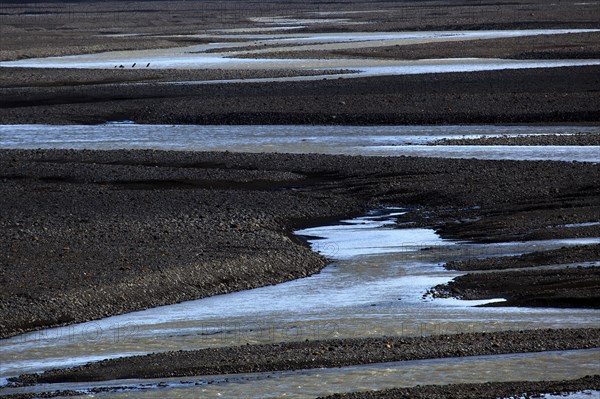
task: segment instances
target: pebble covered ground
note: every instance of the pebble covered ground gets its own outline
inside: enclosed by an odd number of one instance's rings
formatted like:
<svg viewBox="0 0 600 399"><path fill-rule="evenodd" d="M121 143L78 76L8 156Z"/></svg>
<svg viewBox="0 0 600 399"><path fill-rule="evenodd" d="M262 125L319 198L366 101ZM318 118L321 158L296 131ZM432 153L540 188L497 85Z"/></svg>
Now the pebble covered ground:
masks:
<svg viewBox="0 0 600 399"><path fill-rule="evenodd" d="M413 211L399 218L399 223L412 222L437 229L444 237L480 241L511 241L545 237L599 237L600 225L566 228L565 223L586 222L599 212L600 166L586 163L494 161L447 159L276 154L165 152L148 150L94 151L44 150L0 150L0 208L1 245L8 250L0 252L2 290L0 294L0 337L41 328L84 321L141 309L286 281L318 272L328 262L291 233L294 228L327 223L385 205L407 207Z"/></svg>

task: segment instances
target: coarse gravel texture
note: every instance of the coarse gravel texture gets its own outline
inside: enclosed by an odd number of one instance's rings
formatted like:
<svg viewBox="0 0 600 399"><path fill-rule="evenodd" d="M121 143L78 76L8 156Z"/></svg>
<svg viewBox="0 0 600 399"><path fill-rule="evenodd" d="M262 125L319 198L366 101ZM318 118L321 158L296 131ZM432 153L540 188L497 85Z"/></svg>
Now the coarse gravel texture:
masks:
<svg viewBox="0 0 600 399"><path fill-rule="evenodd" d="M490 270L497 270L555 265L566 265L580 263L600 261L600 245L580 245L569 247L564 247L556 250L542 251L537 251L515 256L491 257L480 259L476 258L463 261L453 261L446 263L445 268L452 270L467 271Z"/></svg>
<svg viewBox="0 0 600 399"><path fill-rule="evenodd" d="M74 323L176 302L282 282L318 272L328 261L310 250L307 245L291 233L294 228L327 223L385 205L401 206L413 210L397 220L436 229L444 237L486 242L524 240L543 237L600 237L600 225L569 228L560 225L589 221L599 211L600 174L598 165L583 163L463 160L397 157L381 158L318 155L170 152L146 150L94 151L52 150L0 150L0 226L2 230L0 260L0 336L4 337L41 328Z"/></svg>
<svg viewBox="0 0 600 399"><path fill-rule="evenodd" d="M321 59L326 58L361 59L366 58L383 59L414 60L448 58L491 58L514 59L600 59L600 32L543 35L508 38L453 41L439 43L405 44L337 50L285 50L285 46L273 45L271 47L281 47L276 51L268 52L269 46L265 47L257 54L235 54L235 58L292 58ZM227 48L225 51L245 51L244 47Z"/></svg>
<svg viewBox="0 0 600 399"><path fill-rule="evenodd" d="M575 268L552 270L526 270L510 272L482 273L472 273L457 277L447 284L435 286L430 292L436 297L457 297L463 299L476 299L507 298L505 302L495 302L484 306L512 306L569 308L574 307L600 309L600 267L579 267Z"/></svg>
<svg viewBox="0 0 600 399"><path fill-rule="evenodd" d="M571 329L559 330L549 329L545 330L510 331L417 337L391 337L312 341L257 345L249 345L188 351L166 352L105 360L71 368L49 370L39 374L22 375L10 381L21 384L100 381L122 379L157 378L258 372L340 367L356 365L425 359L577 349L588 349L600 346L600 329Z"/></svg>
<svg viewBox="0 0 600 399"><path fill-rule="evenodd" d="M600 390L600 375L593 375L574 380L548 381L535 382L531 381L507 382L490 382L482 384L427 385L408 388L397 388L378 391L337 394L329 396L325 399L376 399L401 398L424 399L487 399L510 398L538 398L545 394L561 395L580 392Z"/></svg>
<svg viewBox="0 0 600 399"><path fill-rule="evenodd" d="M383 125L499 123L597 123L600 119L600 97L596 94L600 87L600 66L572 67L393 76L289 82L212 84L208 85L173 85L154 83L140 85L124 84L102 84L0 88L0 123L7 124L39 123L58 124L92 124L118 120L131 120L139 123L158 124L298 124Z"/></svg>
<svg viewBox="0 0 600 399"><path fill-rule="evenodd" d="M448 139L444 139L433 142L432 145L491 145L495 146L500 145L529 146L600 146L600 133L577 133L579 134L559 135L529 135L517 136L485 137L470 139L466 138ZM600 147L598 158L600 162Z"/></svg>

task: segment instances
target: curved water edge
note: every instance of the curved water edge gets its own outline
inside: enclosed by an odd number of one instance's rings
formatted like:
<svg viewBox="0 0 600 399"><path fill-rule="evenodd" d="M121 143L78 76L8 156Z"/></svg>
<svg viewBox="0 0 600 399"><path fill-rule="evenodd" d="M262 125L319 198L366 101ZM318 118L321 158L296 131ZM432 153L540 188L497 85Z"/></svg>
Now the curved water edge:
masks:
<svg viewBox="0 0 600 399"><path fill-rule="evenodd" d="M574 379L597 373L597 363L600 356L600 350L593 349L504 355L479 356L456 358L417 360L326 369L310 369L306 370L192 377L137 380L119 380L94 383L73 383L41 384L29 387L7 389L10 393L41 392L59 390L75 390L88 393L96 387L107 391L101 397L112 398L195 398L200 396L204 398L232 397L257 398L269 398L282 397L298 399L310 399L335 393L386 389L398 387L413 387L419 385L442 385L462 383L473 383L522 381L524 376L530 381ZM595 394L594 390L579 394ZM580 398L575 394L567 397Z"/></svg>
<svg viewBox="0 0 600 399"><path fill-rule="evenodd" d="M474 139L484 137L514 137L538 135L551 135L600 134L600 126L497 126L493 125L445 126L316 126L294 125L285 126L269 125L212 126L208 125L141 125L128 122L97 125L0 125L0 148L17 149L35 149L42 148L110 150L115 149L147 149L189 151L277 152L288 153L313 153L376 156L406 156L468 158L513 160L545 160L591 162L600 162L600 148L596 146L452 146L430 144L443 139Z"/></svg>
<svg viewBox="0 0 600 399"><path fill-rule="evenodd" d="M0 341L1 378L40 371L48 368L73 366L95 360L151 352L236 345L248 343L264 343L335 338L394 335L413 336L478 331L541 328L596 327L600 311L588 309L562 309L491 307L474 307L490 301L471 301L424 298L424 294L434 285L446 283L462 273L443 269L444 262L474 257L515 254L585 243L599 243L600 239L579 239L491 244L468 244L442 239L429 229L395 229L395 217L403 213L401 209L388 208L359 218L342 221L336 225L300 230L296 234L314 237L309 240L314 249L334 260L318 274L286 283L145 310L75 325L33 332Z"/></svg>
<svg viewBox="0 0 600 399"><path fill-rule="evenodd" d="M89 68L110 69L138 64L145 65L149 68L222 69L293 69L299 70L332 69L358 70L357 74L341 74L335 78L396 75L421 73L469 72L486 70L563 67L567 66L600 65L600 60L512 60L490 59L439 59L411 61L372 59L279 59L259 58L265 52L320 50L337 50L412 44L534 36L598 32L598 29L538 29L534 30L448 31L422 32L376 32L323 34L319 33L296 34L291 33L251 34L207 34L176 36L181 37L210 39L213 43L164 49L105 52L101 53L0 62L0 67L63 68ZM247 41L223 43L218 41L232 38ZM241 55L257 58L234 58ZM295 78L284 78L276 80L298 80ZM311 79L323 79L323 75ZM240 79L231 82L244 82ZM270 46L264 50L264 45Z"/></svg>

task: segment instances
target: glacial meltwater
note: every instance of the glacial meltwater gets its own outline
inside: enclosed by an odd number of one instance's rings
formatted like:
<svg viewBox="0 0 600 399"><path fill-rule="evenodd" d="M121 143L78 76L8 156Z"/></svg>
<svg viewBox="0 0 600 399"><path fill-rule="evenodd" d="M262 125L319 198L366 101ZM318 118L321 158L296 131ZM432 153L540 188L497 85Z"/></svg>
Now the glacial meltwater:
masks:
<svg viewBox="0 0 600 399"><path fill-rule="evenodd" d="M432 286L447 282L461 273L443 269L443 262L477 256L491 256L522 253L584 243L600 243L600 239L591 238L491 244L469 244L441 239L433 230L416 228L395 228L394 217L404 213L402 209L380 209L365 216L332 225L296 231L298 235L307 236L313 248L334 261L318 274L281 284L145 310L66 327L38 331L3 340L0 346L1 378L57 367L67 367L95 360L159 351L238 345L239 344L390 335L413 336L478 331L541 328L596 327L600 311L589 309L562 309L495 307L475 307L486 302L503 300L471 301L452 299L433 299L425 294ZM404 380L403 385L473 381L473 375L479 373L487 380L513 380L522 378L523 370L538 370L538 374L528 373L528 379L565 378L589 374L597 364L599 351L566 351L553 353L451 359L364 366L327 370L314 370L229 377L210 377L219 384L182 384L171 379L171 389L166 391L149 381L118 381L137 389L133 395L130 391L110 394L115 396L183 397L227 395L234 398L242 390L249 397L266 397L287 392L294 397L309 397L342 389L385 388ZM54 389L84 389L82 384L60 384ZM139 390L142 384L156 388ZM44 386L20 388L38 390ZM4 388L12 393L17 388ZM107 386L104 382L91 386ZM193 381L205 381L208 376Z"/></svg>
<svg viewBox="0 0 600 399"><path fill-rule="evenodd" d="M595 29L527 29L523 30L499 30L391 32L315 33L295 33L267 32L263 33L209 32L176 36L183 38L207 40L208 44L162 49L119 51L56 57L38 58L0 62L0 67L61 68L92 68L107 69L139 63L155 69L247 69L262 70L282 69L307 70L352 70L357 73L334 75L337 78L433 73L466 72L509 69L548 68L591 65L600 65L600 59L525 60L480 58L401 60L370 58L329 58L325 56L314 59L295 57L287 59L269 58L264 53L292 52L353 49L430 43L522 37L541 35L562 35L572 33L589 33L599 31ZM321 75L312 77L294 78L231 80L236 82L297 80L301 79L320 80L326 76ZM231 39L240 40L234 43Z"/></svg>
<svg viewBox="0 0 600 399"><path fill-rule="evenodd" d="M317 275L281 284L140 311L75 325L33 332L0 341L0 385L9 377L108 358L160 351L203 348L256 343L390 335L415 336L466 332L540 328L598 327L599 310L497 307L476 307L490 301L466 301L454 299L433 299L425 294L433 286L449 281L462 273L443 269L444 262L474 257L517 254L559 248L563 246L600 242L593 238L502 243L485 245L443 240L432 229L394 228L394 221L403 209L381 209L359 218L295 232L308 238L313 248L333 261ZM600 134L600 128L593 126L204 126L138 125L127 121L92 126L0 125L0 148L148 149L210 151L276 152L398 156L403 155L495 159L600 162L599 147L525 146L449 146L433 145L438 139L491 137L496 136ZM428 360L321 370L153 380L140 380L14 388L0 388L1 393L32 392L59 389L87 389L99 386L126 386L130 388L98 395L109 397L279 397L311 398L333 392L415 385L522 379L567 379L597 373L600 351L588 350ZM570 267L591 265L574 263Z"/></svg>
<svg viewBox="0 0 600 399"><path fill-rule="evenodd" d="M596 126L433 126L306 126L302 125L274 126L246 125L234 126L180 125L142 125L129 122L117 122L98 125L0 125L0 148L46 148L110 150L115 149L140 149L210 151L312 153L378 156L417 156L451 158L470 158L506 160L545 160L591 162L600 162L600 146L513 146L469 145L465 146L433 145L435 141L443 139L494 137L515 137L531 135L570 135L583 133L600 135L600 127Z"/></svg>

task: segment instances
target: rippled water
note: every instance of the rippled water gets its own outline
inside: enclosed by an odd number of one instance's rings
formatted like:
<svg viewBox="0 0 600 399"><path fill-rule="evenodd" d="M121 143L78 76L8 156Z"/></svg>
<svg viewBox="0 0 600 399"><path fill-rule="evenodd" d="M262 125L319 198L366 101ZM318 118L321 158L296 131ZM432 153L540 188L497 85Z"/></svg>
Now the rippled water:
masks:
<svg viewBox="0 0 600 399"><path fill-rule="evenodd" d="M276 285L141 311L76 325L30 333L0 341L1 378L54 367L79 364L98 359L158 351L315 339L393 335L413 336L475 331L491 331L513 329L597 326L600 311L588 309L567 309L474 307L488 301L465 301L453 299L434 299L422 297L431 286L447 282L460 274L442 267L444 261L484 255L514 254L584 243L599 243L600 239L579 239L478 245L461 243L440 239L433 231L425 229L396 229L391 227L393 218L400 210L389 209L332 226L302 230L297 234L324 237L311 240L314 249L333 259L333 263L317 275Z"/></svg>
<svg viewBox="0 0 600 399"><path fill-rule="evenodd" d="M600 162L600 148L592 146L436 146L424 145L443 138L473 138L499 136L517 137L522 135L555 134L600 133L600 127L594 126L296 126L221 126L187 125L140 125L129 123L110 123L101 125L86 126L70 125L0 125L0 148L61 148L84 149L147 149L211 151L310 153L391 156L408 155L417 156L493 159L580 161L585 162Z"/></svg>
<svg viewBox="0 0 600 399"><path fill-rule="evenodd" d="M570 29L554 30L544 30L450 31L446 32L380 32L317 34L236 34L222 35L214 34L184 35L184 37L195 37L214 40L213 43L178 48L108 52L95 54L29 59L14 61L0 62L0 67L77 68L114 68L121 65L128 67L134 63L142 65L150 64L149 68L190 68L209 69L216 68L239 69L355 69L361 71L360 76L372 76L423 73L464 72L486 70L525 68L536 68L600 64L600 60L538 60L458 59L403 61L399 60L364 59L275 59L259 58L262 52L354 49L359 48L463 40L490 39L508 37L520 37L547 34L560 34L599 31ZM235 38L248 41L233 43L218 43L225 38ZM234 58L239 54L256 56L256 58ZM227 52L232 47L245 48L243 51ZM269 44L272 48L255 50L265 44ZM339 75L347 78L353 75ZM296 46L288 46L291 42Z"/></svg>
<svg viewBox="0 0 600 399"><path fill-rule="evenodd" d="M572 379L596 373L600 350L569 351L424 360L388 363L328 369L319 369L279 372L142 380L125 380L97 383L80 383L43 385L12 390L10 392L38 392L55 389L76 389L85 390L95 386L110 387L127 387L128 390L102 394L98 397L115 398L258 398L283 398L306 399L341 392L359 391L421 385L465 383L480 383L492 381L520 381L525 375L529 381Z"/></svg>

